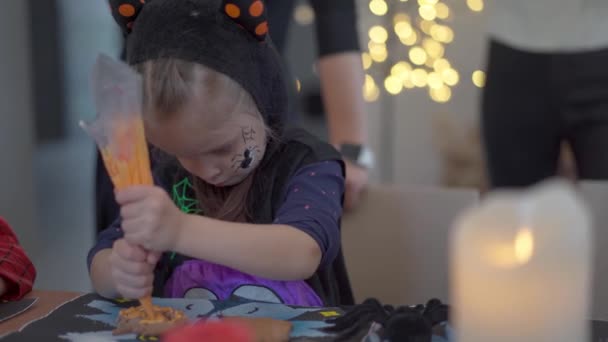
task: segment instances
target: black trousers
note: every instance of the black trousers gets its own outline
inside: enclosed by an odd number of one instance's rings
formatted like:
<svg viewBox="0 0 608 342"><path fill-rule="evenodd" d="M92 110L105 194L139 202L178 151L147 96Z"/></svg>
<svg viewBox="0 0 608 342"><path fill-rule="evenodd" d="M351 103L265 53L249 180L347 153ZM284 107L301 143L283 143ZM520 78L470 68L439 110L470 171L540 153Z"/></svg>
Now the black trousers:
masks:
<svg viewBox="0 0 608 342"><path fill-rule="evenodd" d="M482 130L491 187L521 187L528 186L556 175L561 142L566 141L572 147L580 179L608 179L608 49L576 53L533 53L516 50L493 40L490 45L486 85L483 92L482 109Z"/></svg>

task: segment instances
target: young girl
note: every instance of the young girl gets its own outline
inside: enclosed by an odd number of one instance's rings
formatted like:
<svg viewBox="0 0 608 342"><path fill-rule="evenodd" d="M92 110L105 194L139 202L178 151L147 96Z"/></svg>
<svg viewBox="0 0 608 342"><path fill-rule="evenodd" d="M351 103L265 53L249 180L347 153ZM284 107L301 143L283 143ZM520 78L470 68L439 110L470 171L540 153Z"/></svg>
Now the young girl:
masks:
<svg viewBox="0 0 608 342"><path fill-rule="evenodd" d="M284 127L282 120L286 113L287 100L278 57L267 34L264 4L258 0L192 0L177 2L173 0L111 0L114 17L128 32L127 60L143 75L144 119L148 141L169 158L155 161L154 173L160 186L137 186L116 193L117 202L121 205L121 218L101 234L89 257L91 279L97 292L108 297L140 298L147 295L224 299L234 296L257 300L307 306L351 304L353 300L340 251L340 222L344 184L344 167L339 155L333 148L298 129Z"/></svg>

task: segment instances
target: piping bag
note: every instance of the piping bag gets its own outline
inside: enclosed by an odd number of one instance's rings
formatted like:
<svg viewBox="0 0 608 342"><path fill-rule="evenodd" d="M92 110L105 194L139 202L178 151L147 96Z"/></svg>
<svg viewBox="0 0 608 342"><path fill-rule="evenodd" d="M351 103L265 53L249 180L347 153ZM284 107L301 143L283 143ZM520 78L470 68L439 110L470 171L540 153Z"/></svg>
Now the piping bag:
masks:
<svg viewBox="0 0 608 342"><path fill-rule="evenodd" d="M153 185L153 181L148 150L146 142L142 117L142 81L140 76L126 64L116 61L105 55L100 55L93 68L92 79L92 86L97 115L95 119L88 123L81 121L80 125L95 141L101 153L104 164L116 190L121 190L134 185ZM154 313L151 296L138 299L147 316L153 319Z"/></svg>

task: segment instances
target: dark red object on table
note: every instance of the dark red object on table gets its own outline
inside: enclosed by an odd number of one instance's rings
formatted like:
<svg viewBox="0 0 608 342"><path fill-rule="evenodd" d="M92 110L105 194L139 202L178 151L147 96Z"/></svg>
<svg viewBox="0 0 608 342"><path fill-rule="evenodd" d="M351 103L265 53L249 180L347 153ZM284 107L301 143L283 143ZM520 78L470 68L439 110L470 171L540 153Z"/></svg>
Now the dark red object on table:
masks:
<svg viewBox="0 0 608 342"><path fill-rule="evenodd" d="M34 281L36 277L36 271L32 263L19 243L15 234L6 221L0 217L0 277L4 279L6 283L6 292L0 298L3 300L17 300L23 298L27 293L31 292Z"/></svg>
<svg viewBox="0 0 608 342"><path fill-rule="evenodd" d="M245 325L234 322L219 321L215 322L203 321L201 322L176 329L164 335L162 340L168 342L187 342L194 341L217 342L255 342L255 334Z"/></svg>

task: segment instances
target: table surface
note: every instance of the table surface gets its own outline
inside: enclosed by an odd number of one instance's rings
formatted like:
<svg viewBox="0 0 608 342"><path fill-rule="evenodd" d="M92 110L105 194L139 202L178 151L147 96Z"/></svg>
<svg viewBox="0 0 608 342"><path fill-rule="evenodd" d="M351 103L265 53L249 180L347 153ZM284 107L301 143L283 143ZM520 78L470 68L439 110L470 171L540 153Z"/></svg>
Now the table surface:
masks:
<svg viewBox="0 0 608 342"><path fill-rule="evenodd" d="M34 290L34 291L27 295L26 298L38 298L38 300L27 310L21 314L5 321L0 323L0 336L17 331L23 326L31 321L35 320L44 316L62 304L82 295L83 293Z"/></svg>
<svg viewBox="0 0 608 342"><path fill-rule="evenodd" d="M2 336L17 331L22 328L25 324L43 317L61 305L85 294L74 292L51 291L35 290L25 297L27 298L38 298L37 302L33 304L30 308L21 314L5 321L0 323L0 336ZM594 320L593 325L593 333L594 337L593 341L597 341L599 336L604 339L608 334L608 323Z"/></svg>

